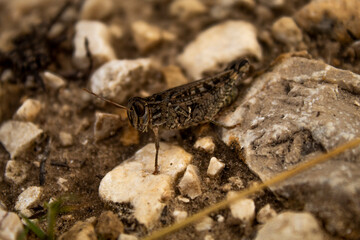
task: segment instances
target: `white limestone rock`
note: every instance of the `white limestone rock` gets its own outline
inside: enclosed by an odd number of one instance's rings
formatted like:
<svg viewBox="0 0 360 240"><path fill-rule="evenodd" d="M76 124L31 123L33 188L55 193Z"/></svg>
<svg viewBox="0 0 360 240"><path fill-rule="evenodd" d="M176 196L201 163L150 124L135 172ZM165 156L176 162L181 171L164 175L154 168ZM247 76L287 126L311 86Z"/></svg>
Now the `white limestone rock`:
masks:
<svg viewBox="0 0 360 240"><path fill-rule="evenodd" d="M73 61L76 66L80 69L87 69L90 63L88 58L85 46L85 38L87 38L89 43L89 48L93 60L95 65L100 65L108 61L115 59L116 57L114 50L111 45L111 34L107 26L103 23L96 21L82 20L76 23L75 29L76 33L73 41L75 50L73 56Z"/></svg>
<svg viewBox="0 0 360 240"><path fill-rule="evenodd" d="M23 122L10 120L2 124L0 128L0 141L8 152L10 153L12 159L14 159L25 151L40 137L44 130L38 128L37 126L32 123L28 122Z"/></svg>
<svg viewBox="0 0 360 240"><path fill-rule="evenodd" d="M276 21L272 26L271 30L273 35L275 39L290 46L295 47L302 42L302 32L293 19L294 18L288 17L282 17Z"/></svg>
<svg viewBox="0 0 360 240"><path fill-rule="evenodd" d="M256 240L276 240L280 239L287 240L324 240L324 235L316 219L309 213L304 212L302 213L288 212L284 212L273 218L267 222L265 224L259 231L255 239Z"/></svg>
<svg viewBox="0 0 360 240"><path fill-rule="evenodd" d="M161 29L157 26L151 25L143 21L136 21L131 24L131 28L133 36L134 37L137 48L142 52L146 52L159 44L164 41L174 41L177 37L172 33L168 31Z"/></svg>
<svg viewBox="0 0 360 240"><path fill-rule="evenodd" d="M185 195L193 199L201 195L202 194L201 187L200 177L198 175L198 171L195 165L188 165L184 174L178 185L178 187L182 195Z"/></svg>
<svg viewBox="0 0 360 240"><path fill-rule="evenodd" d="M276 211L272 208L271 208L270 204L266 204L265 206L261 208L257 214L256 218L259 223L263 224L265 223L277 215Z"/></svg>
<svg viewBox="0 0 360 240"><path fill-rule="evenodd" d="M250 226L253 221L255 217L255 204L253 200L251 199L240 199L230 205L231 214L236 218L240 220L241 222L247 226ZM234 197L238 193L230 191L229 193L228 191L227 198L229 199Z"/></svg>
<svg viewBox="0 0 360 240"><path fill-rule="evenodd" d="M28 121L32 122L33 121L35 120L41 111L42 107L42 105L40 101L33 99L27 99L18 109L15 114L14 117L15 120Z"/></svg>
<svg viewBox="0 0 360 240"><path fill-rule="evenodd" d="M207 12L207 8L201 1L197 0L176 0L171 3L169 10L171 15L176 16L181 20L185 20L190 18L194 16L203 14Z"/></svg>
<svg viewBox="0 0 360 240"><path fill-rule="evenodd" d="M65 147L73 145L73 136L69 133L62 131L59 134L59 138L61 145Z"/></svg>
<svg viewBox="0 0 360 240"><path fill-rule="evenodd" d="M183 52L178 58L179 63L183 66L191 77L195 79L199 79L204 71L214 71L221 64L227 63L235 59L250 55L260 59L262 58L262 53L260 45L257 40L257 35L255 27L250 23L243 21L236 21L230 20L214 26L200 33L195 40L187 45Z"/></svg>
<svg viewBox="0 0 360 240"><path fill-rule="evenodd" d="M116 132L124 123L119 115L106 113L98 112L96 112L94 128L94 135L95 141L98 141L109 137L114 135Z"/></svg>
<svg viewBox="0 0 360 240"><path fill-rule="evenodd" d="M145 81L146 75L151 66L151 59L136 59L134 60L113 60L103 65L98 69L93 74L90 79L90 84L91 90L95 93L121 103L123 101L128 99L130 93L134 92L136 88L140 85Z"/></svg>
<svg viewBox="0 0 360 240"><path fill-rule="evenodd" d="M172 214L175 219L176 222L179 222L187 218L188 214L186 211L178 210L174 210Z"/></svg>
<svg viewBox="0 0 360 240"><path fill-rule="evenodd" d="M214 222L212 218L208 216L205 217L195 225L195 229L200 232L200 231L204 231L209 230L211 229L213 224L214 224Z"/></svg>
<svg viewBox="0 0 360 240"><path fill-rule="evenodd" d="M210 160L210 162L207 171L207 175L210 177L214 177L216 176L224 169L225 165L225 164L220 161L215 157L212 157Z"/></svg>
<svg viewBox="0 0 360 240"><path fill-rule="evenodd" d="M99 20L104 18L110 15L114 9L114 1L112 0L86 0L82 5L82 7L80 13L80 19L87 20Z"/></svg>
<svg viewBox="0 0 360 240"><path fill-rule="evenodd" d="M180 147L160 142L159 161L160 173L156 175L153 174L154 170L155 147L152 142L135 153L133 157L124 162L108 173L102 180L99 187L99 195L105 201L109 201L117 203L130 202L134 207L134 215L137 220L149 228L153 227L159 218L167 200L173 195L173 184L177 175L185 169L192 159L192 155L188 153Z"/></svg>
<svg viewBox="0 0 360 240"><path fill-rule="evenodd" d="M45 71L43 74L43 79L44 83L47 88L52 88L50 89L56 90L65 86L66 85L66 81L61 77L49 71Z"/></svg>
<svg viewBox="0 0 360 240"><path fill-rule="evenodd" d="M19 236L23 230L23 225L18 215L12 212L8 212L1 209L0 210L0 239L3 240L17 240Z"/></svg>
<svg viewBox="0 0 360 240"><path fill-rule="evenodd" d="M28 171L30 167L27 163L20 161L10 160L6 163L5 172L5 180L9 182L12 182L18 185L20 184L26 179Z"/></svg>
<svg viewBox="0 0 360 240"><path fill-rule="evenodd" d="M29 187L20 194L15 205L15 209L27 217L30 217L32 214L32 210L28 208L33 206L39 202L41 198L43 190L42 187L32 186L30 187Z"/></svg>
<svg viewBox="0 0 360 240"><path fill-rule="evenodd" d="M208 152L211 153L213 153L215 149L215 144L212 138L213 137L207 136L205 137L200 138L195 142L194 147L195 148L199 148L203 149Z"/></svg>

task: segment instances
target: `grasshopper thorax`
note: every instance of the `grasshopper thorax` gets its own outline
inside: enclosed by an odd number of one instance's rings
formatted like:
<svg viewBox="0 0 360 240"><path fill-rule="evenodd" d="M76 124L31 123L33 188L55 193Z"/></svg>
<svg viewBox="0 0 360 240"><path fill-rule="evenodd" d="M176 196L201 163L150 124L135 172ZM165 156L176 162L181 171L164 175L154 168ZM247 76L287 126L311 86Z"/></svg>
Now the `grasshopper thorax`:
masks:
<svg viewBox="0 0 360 240"><path fill-rule="evenodd" d="M138 130L142 132L143 132L147 131L149 123L149 116L150 118L149 108L145 100L139 97L134 97L128 100L127 112L128 118L132 126Z"/></svg>

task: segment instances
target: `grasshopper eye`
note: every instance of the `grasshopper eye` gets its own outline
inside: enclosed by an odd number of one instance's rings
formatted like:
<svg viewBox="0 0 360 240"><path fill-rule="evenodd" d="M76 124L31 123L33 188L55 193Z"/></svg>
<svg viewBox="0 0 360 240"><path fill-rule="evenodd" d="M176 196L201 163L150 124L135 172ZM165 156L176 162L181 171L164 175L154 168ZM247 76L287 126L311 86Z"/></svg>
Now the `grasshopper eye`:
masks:
<svg viewBox="0 0 360 240"><path fill-rule="evenodd" d="M142 104L138 102L134 102L133 107L133 108L135 111L137 115L137 116L142 117L145 113L145 106Z"/></svg>

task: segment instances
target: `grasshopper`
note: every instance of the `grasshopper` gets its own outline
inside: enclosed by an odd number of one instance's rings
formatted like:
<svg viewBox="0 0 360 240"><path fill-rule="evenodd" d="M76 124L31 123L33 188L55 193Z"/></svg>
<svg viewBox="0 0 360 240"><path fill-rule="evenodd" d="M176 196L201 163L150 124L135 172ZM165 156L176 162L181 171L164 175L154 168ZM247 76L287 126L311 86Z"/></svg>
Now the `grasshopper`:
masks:
<svg viewBox="0 0 360 240"><path fill-rule="evenodd" d="M154 132L156 153L155 156L155 169L153 174L159 174L158 158L159 146L159 128L170 129L181 129L190 127L209 122L217 123L213 120L220 110L234 102L238 95L238 89L242 84L250 69L250 65L247 60L243 59L231 63L221 72L211 77L202 79L157 93L145 98L139 97L134 97L130 98L126 107L96 94L84 88L84 90L95 96L120 108L126 109L128 118L132 126L141 132L146 132L149 128Z"/></svg>

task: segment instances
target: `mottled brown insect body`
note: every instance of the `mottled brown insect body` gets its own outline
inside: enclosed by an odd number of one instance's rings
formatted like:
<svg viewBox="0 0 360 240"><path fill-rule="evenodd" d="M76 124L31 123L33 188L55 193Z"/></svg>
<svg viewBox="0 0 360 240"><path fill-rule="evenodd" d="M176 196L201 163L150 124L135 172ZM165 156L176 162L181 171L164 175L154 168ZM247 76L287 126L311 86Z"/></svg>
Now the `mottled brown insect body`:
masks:
<svg viewBox="0 0 360 240"><path fill-rule="evenodd" d="M155 162L155 169L154 174L158 173L159 128L170 129L177 129L186 128L208 122L212 122L219 111L224 107L229 105L235 100L238 95L238 90L249 70L251 64L246 60L241 60L232 63L222 72L214 76L196 81L161 92L145 98L134 97L130 99L126 108L128 117L131 124L139 131L144 132L150 129L154 130L156 151ZM119 108L119 105L108 100L102 99L117 105Z"/></svg>

